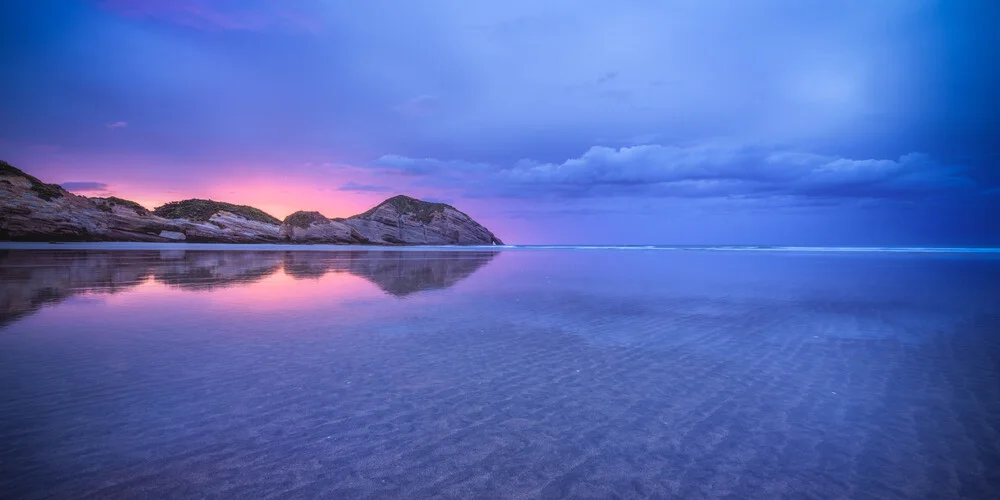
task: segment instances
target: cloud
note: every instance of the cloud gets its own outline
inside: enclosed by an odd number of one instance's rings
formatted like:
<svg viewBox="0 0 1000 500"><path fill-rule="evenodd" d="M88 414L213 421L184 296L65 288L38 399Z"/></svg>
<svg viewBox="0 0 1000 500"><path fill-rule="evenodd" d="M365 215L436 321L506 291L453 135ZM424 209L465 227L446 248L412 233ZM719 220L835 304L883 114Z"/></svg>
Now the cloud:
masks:
<svg viewBox="0 0 1000 500"><path fill-rule="evenodd" d="M108 192L108 186L106 183L87 181L73 181L71 182L67 182L60 184L65 190L72 192Z"/></svg>
<svg viewBox="0 0 1000 500"><path fill-rule="evenodd" d="M626 138L626 142L630 145L642 145L651 144L657 142L660 138L660 134L641 134L627 139Z"/></svg>
<svg viewBox="0 0 1000 500"><path fill-rule="evenodd" d="M447 100L450 106L406 133L433 140L438 151L392 149L411 156L458 156L461 151L474 151L473 160L537 153L528 148L545 149L544 154L564 157L613 133L625 137L653 133L684 142L722 137L742 141L798 141L835 149L843 143L868 140L875 135L903 135L932 103L926 87L912 76L937 72L915 46L885 27L937 22L909 2L870 3L846 8L817 3L801 9L792 1L768 2L765 6L724 2L583 2L563 0L540 2L514 0L502 2L411 2L383 14L386 2L366 3L379 10L379 20L349 33L363 40L398 30L407 34L378 44L379 70L368 79L372 88L390 95L412 96L415 89ZM912 35L929 41L929 30Z"/></svg>
<svg viewBox="0 0 1000 500"><path fill-rule="evenodd" d="M456 202L450 198L446 198L430 196L420 196L420 200L435 203L453 204Z"/></svg>
<svg viewBox="0 0 1000 500"><path fill-rule="evenodd" d="M898 159L853 159L790 151L767 152L751 147L688 147L647 145L621 148L593 147L581 156L557 164L524 161L499 173L507 185L529 188L548 187L569 196L597 196L613 194L640 194L675 197L760 197L783 196L850 198L894 198L912 196L971 186L972 182L956 168L942 165L919 153L905 154Z"/></svg>
<svg viewBox="0 0 1000 500"><path fill-rule="evenodd" d="M472 170L460 162L444 162L428 159L419 160L393 156L392 163L409 174L428 176L425 183L466 190L468 195L479 197L567 198L636 197L718 198L907 199L973 188L977 185L960 168L940 163L925 154L911 153L895 159L857 159L754 146L710 145L686 147L658 145L640 145L620 148L594 146L578 157L558 162L543 162L527 159L506 167L479 166ZM464 172L460 177L438 177L437 173L446 169Z"/></svg>
<svg viewBox="0 0 1000 500"><path fill-rule="evenodd" d="M338 191L363 192L384 193L396 191L392 188L387 186L383 186L359 184L352 181L353 182L348 182L337 188Z"/></svg>
<svg viewBox="0 0 1000 500"><path fill-rule="evenodd" d="M124 128L128 127L128 123L123 121L116 121L118 122L111 123L104 125L109 129Z"/></svg>
<svg viewBox="0 0 1000 500"><path fill-rule="evenodd" d="M386 171L409 175L446 174L455 174L483 172L493 169L490 165L483 163L477 163L458 160L443 160L428 158L419 159L406 157L398 155L384 155L374 162L376 166Z"/></svg>
<svg viewBox="0 0 1000 500"><path fill-rule="evenodd" d="M121 16L126 17L157 20L191 28L209 31L265 31L274 29L299 32L319 33L321 29L314 17L303 11L290 8L291 2L265 1L247 2L194 0L104 0L98 5Z"/></svg>
<svg viewBox="0 0 1000 500"><path fill-rule="evenodd" d="M393 110L404 116L411 117L417 117L426 115L432 113L438 105L439 101L439 97L423 94L394 107Z"/></svg>
<svg viewBox="0 0 1000 500"><path fill-rule="evenodd" d="M607 83L618 77L619 72L615 71L608 71L599 76L596 83L601 84Z"/></svg>
<svg viewBox="0 0 1000 500"><path fill-rule="evenodd" d="M81 47L94 32L129 51L57 51L52 55L26 35L20 39L34 53L26 61L60 57L55 64L30 63L46 78L61 78L53 68L74 68L61 88L20 89L32 98L15 104L18 119L48 104L100 114L82 101L97 81L120 116L136 119L129 109L160 103L154 112L144 111L142 148L169 155L208 156L222 150L231 155L267 153L285 157L328 148L362 156L396 153L413 158L447 158L504 164L526 157L548 162L568 158L595 144L622 146L628 142L596 140L656 135L643 143L688 143L718 139L796 143L845 154L901 154L919 147L942 157L946 153L930 144L952 136L985 137L974 128L962 129L961 124L988 123L959 115L962 106L944 106L942 85L963 89L968 78L989 81L990 72L954 67L969 58L927 56L928 47L938 47L946 17L907 1L857 3L848 7L815 1L803 7L793 0L753 3L670 1L603 2L506 0L401 2L397 0L350 2L259 0L96 0L103 15L80 17L81 29L63 32L58 47ZM306 19L327 31L322 37L273 37L271 32ZM991 99L976 99L961 93L985 117ZM41 131L61 127L63 136L74 134L69 123L34 126ZM934 134L936 119L963 133ZM144 64L156 56L174 61L170 66ZM164 32L165 24L193 28Z"/></svg>

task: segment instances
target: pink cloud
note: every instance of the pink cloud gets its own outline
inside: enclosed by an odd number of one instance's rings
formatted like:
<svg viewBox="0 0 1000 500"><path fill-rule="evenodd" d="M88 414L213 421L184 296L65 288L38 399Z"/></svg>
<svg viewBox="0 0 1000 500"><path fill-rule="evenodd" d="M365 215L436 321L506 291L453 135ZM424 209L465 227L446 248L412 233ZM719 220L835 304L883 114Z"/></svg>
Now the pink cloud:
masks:
<svg viewBox="0 0 1000 500"><path fill-rule="evenodd" d="M429 95L420 95L400 105L392 108L397 112L405 116L414 117L423 116L433 112L438 107L439 101L437 97Z"/></svg>
<svg viewBox="0 0 1000 500"><path fill-rule="evenodd" d="M106 124L106 127L109 129L124 128L128 126L127 122L121 121L117 121L117 122Z"/></svg>
<svg viewBox="0 0 1000 500"><path fill-rule="evenodd" d="M250 7L245 3L237 2L210 2L206 0L104 0L100 6L120 16L133 18L158 20L201 30L242 31L266 31L272 29L282 29L313 33L321 31L319 25L314 18L304 13L288 10L290 3L273 1Z"/></svg>

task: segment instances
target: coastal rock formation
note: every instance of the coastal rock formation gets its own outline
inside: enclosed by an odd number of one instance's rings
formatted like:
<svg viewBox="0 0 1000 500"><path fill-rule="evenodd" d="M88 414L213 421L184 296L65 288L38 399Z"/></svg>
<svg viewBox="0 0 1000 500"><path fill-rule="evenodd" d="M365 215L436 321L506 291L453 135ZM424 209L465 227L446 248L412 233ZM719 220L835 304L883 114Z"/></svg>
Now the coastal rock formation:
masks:
<svg viewBox="0 0 1000 500"><path fill-rule="evenodd" d="M200 199L192 199L168 203L151 211L135 202L115 197L89 198L73 194L55 184L47 184L0 160L0 240L31 241L116 241L238 243L303 243L405 245L501 245L502 241L467 215L446 204L427 202L400 195L389 199L361 214L345 219L330 219L317 212L295 212L282 221L254 207Z"/></svg>
<svg viewBox="0 0 1000 500"><path fill-rule="evenodd" d="M46 184L4 162L0 162L0 240L35 241L145 241L149 242L184 241L231 243L277 242L278 220L272 217L270 221L260 216L250 219L245 213L236 213L220 209L208 214L194 212L186 213L190 218L170 218L176 213L169 210L162 212L167 217L149 211L135 202L118 198L89 198L70 193L58 185ZM201 206L205 200L188 200L166 205L174 209L196 205ZM218 204L223 208L237 207L229 204Z"/></svg>
<svg viewBox="0 0 1000 500"><path fill-rule="evenodd" d="M166 219L181 226L185 241L198 242L221 242L244 243L277 242L280 220L258 209L252 207L200 199L189 199L184 201L171 202L157 208L151 213L155 216Z"/></svg>
<svg viewBox="0 0 1000 500"><path fill-rule="evenodd" d="M465 245L503 245L502 241L491 232L468 216L447 204L422 201L403 195L390 198L364 213L349 218L343 221L373 242L388 244Z"/></svg>
<svg viewBox="0 0 1000 500"><path fill-rule="evenodd" d="M94 234L99 234L109 229L107 219L93 202L84 197L74 195L57 185L44 183L36 178L26 174L4 162L0 162L0 239L44 239L67 240L90 240Z"/></svg>
<svg viewBox="0 0 1000 500"><path fill-rule="evenodd" d="M314 243L355 243L360 244L369 243L369 240L352 227L342 222L329 219L318 212L298 211L286 217L279 231L279 236L283 241Z"/></svg>

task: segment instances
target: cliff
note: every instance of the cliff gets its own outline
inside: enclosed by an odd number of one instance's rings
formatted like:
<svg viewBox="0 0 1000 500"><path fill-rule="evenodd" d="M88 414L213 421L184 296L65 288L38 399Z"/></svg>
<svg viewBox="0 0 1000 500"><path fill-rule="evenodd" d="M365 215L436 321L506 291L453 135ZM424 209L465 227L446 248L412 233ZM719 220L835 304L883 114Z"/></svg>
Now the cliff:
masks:
<svg viewBox="0 0 1000 500"><path fill-rule="evenodd" d="M491 232L464 213L447 204L422 201L402 195L391 198L364 213L346 219L344 223L352 227L373 242L388 244L469 245L503 245L502 241Z"/></svg>
<svg viewBox="0 0 1000 500"><path fill-rule="evenodd" d="M318 212L298 211L286 217L279 231L279 236L283 241L305 243L370 244L371 240L343 222L329 219Z"/></svg>
<svg viewBox="0 0 1000 500"><path fill-rule="evenodd" d="M310 243L398 245L485 245L504 244L495 235L470 217L447 204L427 202L400 195L389 199L365 212L346 219L330 219L317 212L296 212L282 221L254 207L200 199L192 199L168 203L151 211L132 201L114 197L90 198L73 194L54 184L47 184L0 160L0 240L29 241L176 241L230 243Z"/></svg>

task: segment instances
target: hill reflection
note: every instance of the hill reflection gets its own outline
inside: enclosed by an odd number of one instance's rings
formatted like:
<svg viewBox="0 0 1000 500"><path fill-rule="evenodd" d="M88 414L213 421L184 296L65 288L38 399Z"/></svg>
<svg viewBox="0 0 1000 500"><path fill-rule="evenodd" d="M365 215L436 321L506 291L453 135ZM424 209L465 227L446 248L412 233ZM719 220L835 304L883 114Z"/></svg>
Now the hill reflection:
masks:
<svg viewBox="0 0 1000 500"><path fill-rule="evenodd" d="M187 290L208 290L244 286L261 280L282 270L293 279L318 279L329 273L345 272L366 279L388 295L402 298L423 291L448 288L469 276L490 262L498 252L486 251L316 251L200 251L180 250L158 251L96 251L90 250L20 251L0 251L0 327L32 313L46 304L59 302L78 293L120 293L152 279L169 286Z"/></svg>

